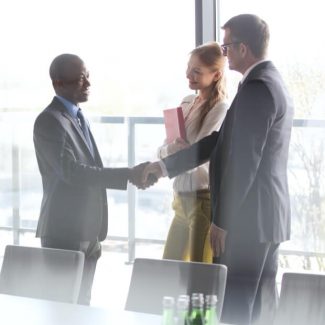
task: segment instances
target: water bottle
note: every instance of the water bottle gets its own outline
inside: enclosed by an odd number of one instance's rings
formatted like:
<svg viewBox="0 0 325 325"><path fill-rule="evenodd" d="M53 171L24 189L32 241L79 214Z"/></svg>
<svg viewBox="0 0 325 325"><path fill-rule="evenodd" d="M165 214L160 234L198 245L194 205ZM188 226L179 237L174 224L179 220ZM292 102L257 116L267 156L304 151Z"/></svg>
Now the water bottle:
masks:
<svg viewBox="0 0 325 325"><path fill-rule="evenodd" d="M217 296L215 295L207 295L206 297L205 304L206 302L205 317L205 324L208 325L218 325L219 323L219 321L217 313Z"/></svg>
<svg viewBox="0 0 325 325"><path fill-rule="evenodd" d="M203 325L205 324L204 311L204 299L203 294L192 294L191 303L192 301L192 308L190 318L190 324L193 325Z"/></svg>
<svg viewBox="0 0 325 325"><path fill-rule="evenodd" d="M162 321L162 325L174 325L174 315L175 301L174 297L166 296L164 296L163 299L163 308Z"/></svg>
<svg viewBox="0 0 325 325"><path fill-rule="evenodd" d="M179 325L190 325L189 316L189 307L190 299L188 295L179 295L177 302L177 320L176 324Z"/></svg>

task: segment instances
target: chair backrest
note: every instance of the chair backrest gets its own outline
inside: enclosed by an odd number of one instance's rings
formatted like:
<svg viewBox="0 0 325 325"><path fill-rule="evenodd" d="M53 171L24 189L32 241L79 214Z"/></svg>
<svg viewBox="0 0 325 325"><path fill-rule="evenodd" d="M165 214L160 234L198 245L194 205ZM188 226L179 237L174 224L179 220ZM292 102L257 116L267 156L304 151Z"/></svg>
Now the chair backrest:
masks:
<svg viewBox="0 0 325 325"><path fill-rule="evenodd" d="M76 303L78 298L84 263L84 254L79 251L66 250L58 249L7 245L5 251L0 277L0 293L50 300L65 302Z"/></svg>
<svg viewBox="0 0 325 325"><path fill-rule="evenodd" d="M286 325L290 324L299 325L305 324L316 325L325 325L325 274L299 273L283 273L278 311L277 311L275 325Z"/></svg>
<svg viewBox="0 0 325 325"><path fill-rule="evenodd" d="M218 302L217 309L219 318L221 315L227 275L227 269L225 265L169 260L154 259L136 258L134 264L125 309L133 311L157 314L161 314L162 310L162 302L163 296L172 296L176 298L181 294L190 294L194 292L203 293L204 295L211 294L216 294L218 298Z"/></svg>

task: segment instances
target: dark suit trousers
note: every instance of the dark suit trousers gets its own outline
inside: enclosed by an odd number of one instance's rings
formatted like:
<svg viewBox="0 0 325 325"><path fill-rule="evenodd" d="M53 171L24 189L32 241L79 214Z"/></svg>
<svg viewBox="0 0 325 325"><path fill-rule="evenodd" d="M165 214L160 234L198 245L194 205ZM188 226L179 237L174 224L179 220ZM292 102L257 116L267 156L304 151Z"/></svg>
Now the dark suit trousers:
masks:
<svg viewBox="0 0 325 325"><path fill-rule="evenodd" d="M251 238L246 232L246 238L241 238L244 234L238 235L233 238L229 232L226 242L226 252L219 258L215 259L216 263L225 264L228 268L227 282L222 315L222 321L230 324L245 325L257 322L259 325L263 317L263 325L272 324L272 318L274 317L278 296L276 285L276 277L278 265L278 254L279 244L267 243L262 243Z"/></svg>
<svg viewBox="0 0 325 325"><path fill-rule="evenodd" d="M54 248L71 250L75 250L84 252L85 256L85 260L82 278L78 301L78 304L86 305L90 305L92 285L94 278L96 267L97 261L101 254L101 247L99 241L91 242L82 242L70 240L65 240L53 238L45 237L41 237L41 243L42 247Z"/></svg>

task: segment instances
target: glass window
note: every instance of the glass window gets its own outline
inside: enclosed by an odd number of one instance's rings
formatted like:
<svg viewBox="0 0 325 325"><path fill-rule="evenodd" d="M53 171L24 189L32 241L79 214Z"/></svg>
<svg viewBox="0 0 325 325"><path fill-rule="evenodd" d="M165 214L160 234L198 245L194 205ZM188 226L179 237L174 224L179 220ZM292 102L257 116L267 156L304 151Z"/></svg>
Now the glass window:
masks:
<svg viewBox="0 0 325 325"><path fill-rule="evenodd" d="M90 71L92 86L89 102L85 105L97 113L116 115L160 115L163 108L176 105L188 92L185 74L188 55L195 43L194 16L194 1L180 0L176 1L170 0L159 1L141 0L108 1L104 0L87 1L83 0L59 0L51 1L34 0L28 1L12 0L5 2L1 11L0 28L4 31L1 40L3 50L0 65L0 110L39 110L45 107L53 95L53 91L48 74L49 64L56 55L63 53L75 53L83 59Z"/></svg>
<svg viewBox="0 0 325 325"><path fill-rule="evenodd" d="M323 46L325 39L321 32L324 28L323 10L321 9L322 2L318 0L312 0L307 3L302 1L289 0L285 1L278 0L272 1L248 0L247 1L233 0L227 1L221 0L220 14L221 18L221 26L230 18L235 15L243 13L251 13L256 14L263 18L269 25L271 37L270 42L269 56L275 63L281 72L294 99L296 111L295 118L325 118L325 64L323 59L325 55L325 47Z"/></svg>
<svg viewBox="0 0 325 325"><path fill-rule="evenodd" d="M22 0L4 1L1 11L0 27L4 32L1 39L3 49L0 64L0 119L1 129L0 151L2 158L0 176L0 211L2 216L0 227L13 227L13 216L18 215L16 226L35 230L39 214L42 194L41 181L35 157L32 135L35 116L49 104L54 94L48 71L53 58L62 53L73 53L79 55L85 62L90 72L91 92L88 102L82 105L86 114L90 119L94 115L91 126L105 166L120 167L127 165L128 143L127 123L103 123L97 119L97 115L134 116L162 116L162 109L178 106L183 98L190 93L185 75L188 55L195 45L195 2L186 0L165 0L161 1L141 0L108 1L104 0L87 1L83 0L32 0L27 2ZM170 180L166 180L153 189L137 192L136 236L164 240L172 216L169 210L172 198L172 186ZM146 126L141 124L136 126L136 163L156 159L157 148L165 141L163 125ZM109 220L109 236L128 236L128 192L108 190ZM156 204L162 198L163 204L157 208Z"/></svg>

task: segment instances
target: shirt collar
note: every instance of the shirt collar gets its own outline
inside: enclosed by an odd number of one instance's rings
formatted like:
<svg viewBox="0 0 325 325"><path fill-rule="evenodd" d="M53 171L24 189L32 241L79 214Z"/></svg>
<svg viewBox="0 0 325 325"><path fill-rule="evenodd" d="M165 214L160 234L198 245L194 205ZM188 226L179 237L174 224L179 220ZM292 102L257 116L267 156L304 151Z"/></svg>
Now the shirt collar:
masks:
<svg viewBox="0 0 325 325"><path fill-rule="evenodd" d="M264 59L262 60L261 60L255 63L248 68L243 75L243 76L240 82L242 84L245 80L250 72L258 65L264 62L265 62L270 60Z"/></svg>
<svg viewBox="0 0 325 325"><path fill-rule="evenodd" d="M77 118L77 113L79 109L80 108L68 100L61 96L57 95L55 96L60 100L67 110L70 116L74 118Z"/></svg>

